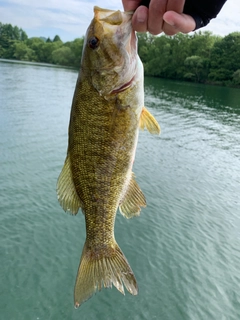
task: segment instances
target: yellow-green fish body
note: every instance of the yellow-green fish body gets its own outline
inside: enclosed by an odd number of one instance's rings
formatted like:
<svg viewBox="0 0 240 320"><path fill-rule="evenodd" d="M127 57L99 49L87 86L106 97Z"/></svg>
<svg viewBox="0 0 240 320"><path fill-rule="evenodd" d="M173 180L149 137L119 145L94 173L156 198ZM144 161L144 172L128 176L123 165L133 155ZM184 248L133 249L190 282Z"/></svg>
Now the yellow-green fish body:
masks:
<svg viewBox="0 0 240 320"><path fill-rule="evenodd" d="M143 66L137 54L136 36L131 27L131 14L118 11L112 11L94 7L94 17L88 29L86 36L80 71L73 99L69 128L69 141L67 155L63 169L58 179L57 190L60 203L64 209L76 214L80 207L85 216L86 224L86 239L79 267L75 288L75 306L77 307L89 298L98 289L114 285L120 292L124 293L123 284L131 294L136 295L138 291L136 279L126 259L114 238L114 223L118 206L122 214L129 218L140 213L140 207L146 205L145 199L132 174L132 168L136 147L139 127L147 127L151 133L159 133L160 129L156 121L144 107L143 80Z"/></svg>

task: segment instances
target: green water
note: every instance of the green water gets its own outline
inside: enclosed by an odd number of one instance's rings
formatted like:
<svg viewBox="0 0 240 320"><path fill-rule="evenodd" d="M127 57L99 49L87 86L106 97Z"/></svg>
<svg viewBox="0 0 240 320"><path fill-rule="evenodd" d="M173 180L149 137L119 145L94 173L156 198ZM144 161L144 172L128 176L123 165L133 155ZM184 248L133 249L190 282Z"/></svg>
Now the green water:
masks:
<svg viewBox="0 0 240 320"><path fill-rule="evenodd" d="M138 280L139 296L121 295L115 288L102 290L75 311L73 304L73 289L81 252L85 237L84 217L81 213L74 217L66 214L58 203L55 191L56 182L66 155L69 114L77 73L71 70L32 65L0 62L0 320L58 320L93 319L106 320L110 319L212 320L240 320L240 93L238 89L215 87L145 78L146 96L146 105L160 123L162 131L160 137L152 136L147 132L141 132L134 167L137 180L146 196L148 205L137 218L127 220L118 213L116 223L116 238L127 258Z"/></svg>

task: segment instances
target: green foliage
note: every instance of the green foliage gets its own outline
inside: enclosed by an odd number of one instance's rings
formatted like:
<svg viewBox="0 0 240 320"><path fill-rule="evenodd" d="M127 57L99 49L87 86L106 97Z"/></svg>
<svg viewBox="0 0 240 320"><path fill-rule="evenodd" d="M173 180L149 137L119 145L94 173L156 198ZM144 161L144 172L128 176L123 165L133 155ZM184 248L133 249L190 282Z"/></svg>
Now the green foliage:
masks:
<svg viewBox="0 0 240 320"><path fill-rule="evenodd" d="M138 53L144 65L145 74L157 77L206 83L240 86L240 32L235 32L230 34L223 38L215 35L208 31L204 32L199 31L193 34L187 35L179 33L174 36L165 36L167 35L154 36L148 33L138 33ZM53 39L47 38L28 38L26 33L20 28L14 27L10 24L4 24L0 23L0 58L13 59L51 63L79 68L84 42L84 38L78 38L73 41L63 43L59 35L56 35Z"/></svg>
<svg viewBox="0 0 240 320"><path fill-rule="evenodd" d="M71 58L71 63L70 65L74 67L79 68L80 66L80 62L83 48L84 38L85 37L79 38L78 38L73 41L69 42L67 42L63 45L71 49L71 53L70 60Z"/></svg>
<svg viewBox="0 0 240 320"><path fill-rule="evenodd" d="M26 45L26 43L18 41L15 41L12 46L13 48L13 53L14 51L13 57L18 60L29 61L36 61L36 56L34 50L33 50Z"/></svg>
<svg viewBox="0 0 240 320"><path fill-rule="evenodd" d="M63 43L59 35L56 35L52 40L49 38L39 37L28 38L26 33L21 29L14 27L10 24L4 24L0 23L0 58L13 59L28 61L34 61L46 63L52 63L60 65L69 66L79 68L83 48L84 38L78 38L73 41L69 42Z"/></svg>
<svg viewBox="0 0 240 320"><path fill-rule="evenodd" d="M138 38L138 52L141 59L144 65L148 60L149 52L149 49L154 38L151 34L147 33L139 33L137 34Z"/></svg>
<svg viewBox="0 0 240 320"><path fill-rule="evenodd" d="M204 82L208 81L208 76L211 50L216 42L221 40L221 37L213 36L211 32L201 32L201 31L192 35L185 35L180 33L170 37L165 35L161 35L157 37L151 36L147 34L138 34L139 48L139 54L144 64L146 74L153 76L167 78L183 80L183 79L191 81Z"/></svg>
<svg viewBox="0 0 240 320"><path fill-rule="evenodd" d="M187 57L185 60L185 65L188 69L188 71L184 76L185 79L194 80L197 82L203 82L206 78L206 74L205 69L206 71L206 64L205 66L206 60L203 58L202 58L199 56L194 55L194 56ZM191 74L190 78L189 75L189 74Z"/></svg>
<svg viewBox="0 0 240 320"><path fill-rule="evenodd" d="M225 37L220 41L215 42L210 55L210 66L209 79L214 81L223 83L231 81L233 76L234 72L240 69L240 32L235 32L230 34Z"/></svg>
<svg viewBox="0 0 240 320"><path fill-rule="evenodd" d="M146 34L142 34L138 35L139 45L139 54L144 64L146 74L153 76L173 79L212 83L229 85L233 84L238 86L238 73L234 73L240 69L240 32L233 33L223 38L212 34L211 32L200 32L190 35L185 35L180 33L170 37L165 35L161 35L157 37L150 36Z"/></svg>
<svg viewBox="0 0 240 320"><path fill-rule="evenodd" d="M64 47L64 46L57 49L52 52L52 62L59 65L68 66L72 64L73 56L73 54L70 48L68 47Z"/></svg>
<svg viewBox="0 0 240 320"><path fill-rule="evenodd" d="M53 42L59 41L63 42L62 41L58 35L56 35L53 40Z"/></svg>
<svg viewBox="0 0 240 320"><path fill-rule="evenodd" d="M240 69L239 69L233 73L233 83L236 85L240 85Z"/></svg>
<svg viewBox="0 0 240 320"><path fill-rule="evenodd" d="M10 24L2 24L0 21L0 58L12 58L11 56L9 57L8 49L11 47L15 40L16 41L26 41L28 37L27 36L27 35L22 29L15 26L14 27Z"/></svg>

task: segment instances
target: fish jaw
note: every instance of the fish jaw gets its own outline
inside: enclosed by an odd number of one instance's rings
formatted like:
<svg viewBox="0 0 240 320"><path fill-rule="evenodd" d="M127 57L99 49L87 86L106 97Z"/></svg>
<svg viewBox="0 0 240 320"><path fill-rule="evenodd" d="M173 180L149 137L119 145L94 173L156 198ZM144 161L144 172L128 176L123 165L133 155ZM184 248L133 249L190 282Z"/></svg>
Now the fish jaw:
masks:
<svg viewBox="0 0 240 320"><path fill-rule="evenodd" d="M100 95L110 98L112 91L113 93L120 88L128 88L132 86L132 80L136 76L138 62L137 61L137 40L136 35L132 28L132 21L131 23L132 14L123 12L103 9L94 6L94 17L87 31L85 39L81 65L81 75L82 77L86 76Z"/></svg>

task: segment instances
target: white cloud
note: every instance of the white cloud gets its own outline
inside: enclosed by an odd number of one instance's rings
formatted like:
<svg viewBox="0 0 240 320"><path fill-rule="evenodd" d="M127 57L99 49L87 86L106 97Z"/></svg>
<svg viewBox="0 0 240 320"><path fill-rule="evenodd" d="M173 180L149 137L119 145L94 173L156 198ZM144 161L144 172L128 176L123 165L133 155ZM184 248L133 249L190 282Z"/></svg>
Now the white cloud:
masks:
<svg viewBox="0 0 240 320"><path fill-rule="evenodd" d="M24 29L32 37L36 31L36 36L42 35L43 36L49 36L49 34L43 34L48 30L51 35L51 29L59 30L59 34L63 33L68 34L68 39L62 39L65 40L72 40L77 37L83 36L93 16L93 5L102 6L102 1L98 0L90 1L85 1L71 0L67 1L63 0L51 0L47 1L31 0L8 0L4 5L0 5L1 16L0 21L4 23L10 23L18 26ZM108 0L104 2L104 7L111 9L122 9L122 5L120 0ZM41 29L43 30L41 35Z"/></svg>
<svg viewBox="0 0 240 320"><path fill-rule="evenodd" d="M216 34L224 36L230 33L235 31L239 31L240 33L240 11L239 0L228 0L224 5L222 9L218 15L217 18L211 20L211 22L206 27L202 28L203 31L206 30L212 31L215 35Z"/></svg>

